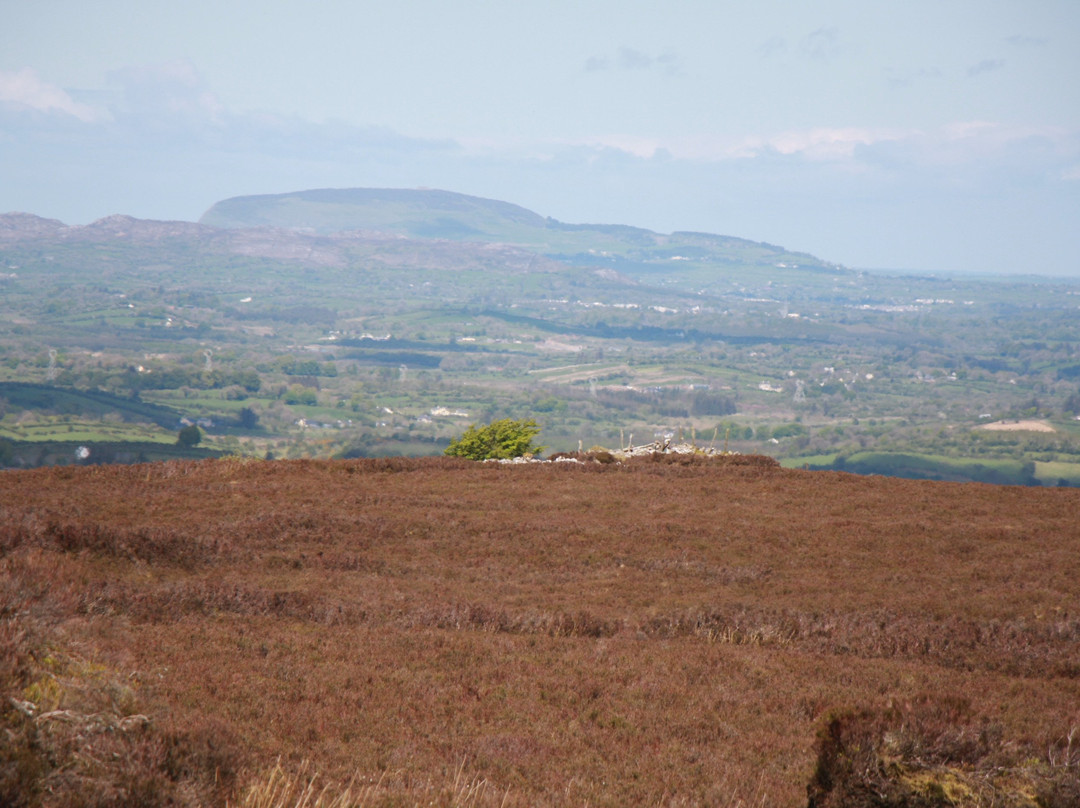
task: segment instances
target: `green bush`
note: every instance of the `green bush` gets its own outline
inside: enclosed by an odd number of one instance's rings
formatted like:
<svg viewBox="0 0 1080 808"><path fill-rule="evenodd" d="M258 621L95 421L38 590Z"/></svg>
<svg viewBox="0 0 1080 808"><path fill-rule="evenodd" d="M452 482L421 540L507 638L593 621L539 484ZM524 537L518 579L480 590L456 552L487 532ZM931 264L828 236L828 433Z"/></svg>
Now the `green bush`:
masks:
<svg viewBox="0 0 1080 808"><path fill-rule="evenodd" d="M188 447L193 447L200 443L202 438L202 433L197 425L190 425L181 429L178 434L177 445Z"/></svg>
<svg viewBox="0 0 1080 808"><path fill-rule="evenodd" d="M284 394L283 399L286 404L291 405L300 405L315 406L318 402L316 390L301 385L291 385Z"/></svg>
<svg viewBox="0 0 1080 808"><path fill-rule="evenodd" d="M792 423L774 427L771 434L772 438L780 439L790 437L798 437L806 434L806 429L802 424L796 423Z"/></svg>
<svg viewBox="0 0 1080 808"><path fill-rule="evenodd" d="M475 424L470 426L462 436L451 441L444 454L473 460L506 459L539 453L546 447L533 445L532 440L539 432L540 428L533 419L525 420L502 419L480 427Z"/></svg>

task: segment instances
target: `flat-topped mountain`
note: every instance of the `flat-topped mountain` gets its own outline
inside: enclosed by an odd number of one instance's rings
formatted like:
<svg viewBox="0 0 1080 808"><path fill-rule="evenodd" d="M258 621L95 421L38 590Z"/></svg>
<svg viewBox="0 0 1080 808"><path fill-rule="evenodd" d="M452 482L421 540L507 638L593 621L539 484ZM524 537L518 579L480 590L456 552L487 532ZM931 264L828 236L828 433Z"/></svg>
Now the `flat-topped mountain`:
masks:
<svg viewBox="0 0 1080 808"><path fill-rule="evenodd" d="M794 253L778 246L728 236L690 232L664 234L626 225L565 223L537 214L515 204L441 190L356 188L311 190L280 194L235 197L216 203L200 219L201 224L224 228L272 227L324 235L351 231L374 232L416 239L514 243L571 263L612 264L618 267L619 261L674 266L679 262L702 262L745 265L779 265L836 271L840 268L804 253Z"/></svg>
<svg viewBox="0 0 1080 808"><path fill-rule="evenodd" d="M804 253L792 252L774 245L729 236L692 232L659 233L643 228L614 224L567 224L511 203L441 190L360 188L311 190L271 195L233 197L214 204L197 222L144 220L116 214L79 227L25 213L0 214L0 243L47 241L62 244L111 242L160 247L166 244L204 252L237 254L287 260L310 266L344 266L358 247L368 254L372 249L402 265L420 263L434 267L491 263L494 250L512 266L527 265L531 271L553 271L559 265L613 270L637 280L678 272L729 270L794 269L844 274L847 270Z"/></svg>
<svg viewBox="0 0 1080 808"><path fill-rule="evenodd" d="M380 189L358 188L309 190L282 194L234 197L216 203L200 219L201 223L228 228L262 226L281 227L325 234L350 230L377 230L419 237L475 240L502 233L514 225L542 229L547 221L539 215L514 204L446 191L422 189Z"/></svg>

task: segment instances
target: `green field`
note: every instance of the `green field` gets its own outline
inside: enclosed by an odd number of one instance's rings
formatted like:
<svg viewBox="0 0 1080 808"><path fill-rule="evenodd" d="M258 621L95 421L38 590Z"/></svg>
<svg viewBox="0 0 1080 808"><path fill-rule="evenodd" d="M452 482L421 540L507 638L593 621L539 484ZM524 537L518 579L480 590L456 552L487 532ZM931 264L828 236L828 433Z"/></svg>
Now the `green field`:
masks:
<svg viewBox="0 0 1080 808"><path fill-rule="evenodd" d="M1043 485L1060 485L1062 481L1071 486L1080 486L1080 463L1056 462L1036 462L1036 476Z"/></svg>

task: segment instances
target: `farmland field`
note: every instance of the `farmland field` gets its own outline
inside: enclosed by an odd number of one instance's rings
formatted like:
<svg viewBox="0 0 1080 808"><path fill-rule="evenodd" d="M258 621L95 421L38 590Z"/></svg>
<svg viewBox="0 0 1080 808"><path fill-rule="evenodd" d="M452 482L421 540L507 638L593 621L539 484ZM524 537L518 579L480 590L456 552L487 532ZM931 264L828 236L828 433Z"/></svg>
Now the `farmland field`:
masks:
<svg viewBox="0 0 1080 808"><path fill-rule="evenodd" d="M782 469L766 458L657 458L618 464L547 463L512 467L449 459L249 461L230 459L118 466L44 468L0 474L0 673L4 696L0 803L88 805L141 795L140 804L240 804L278 777L310 777L367 805L807 805L807 786L816 782L818 805L869 805L822 792L823 738L893 719L925 733L888 760L911 794L965 793L1011 805L1072 805L1080 790L1080 490L917 481Z"/></svg>

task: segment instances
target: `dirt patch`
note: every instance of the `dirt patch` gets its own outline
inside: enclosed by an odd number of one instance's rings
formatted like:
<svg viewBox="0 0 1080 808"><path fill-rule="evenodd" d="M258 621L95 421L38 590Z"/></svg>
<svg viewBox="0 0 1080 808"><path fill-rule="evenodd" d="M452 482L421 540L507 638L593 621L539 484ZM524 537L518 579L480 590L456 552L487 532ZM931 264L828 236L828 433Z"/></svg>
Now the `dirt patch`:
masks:
<svg viewBox="0 0 1080 808"><path fill-rule="evenodd" d="M1028 431L1048 433L1056 432L1056 429L1044 421L1032 420L1018 420L1016 421L1000 421L983 425L978 428L990 431Z"/></svg>
<svg viewBox="0 0 1080 808"><path fill-rule="evenodd" d="M537 343L537 348L541 350L552 352L565 352L576 353L582 351L585 346L578 344L573 344L550 339Z"/></svg>

